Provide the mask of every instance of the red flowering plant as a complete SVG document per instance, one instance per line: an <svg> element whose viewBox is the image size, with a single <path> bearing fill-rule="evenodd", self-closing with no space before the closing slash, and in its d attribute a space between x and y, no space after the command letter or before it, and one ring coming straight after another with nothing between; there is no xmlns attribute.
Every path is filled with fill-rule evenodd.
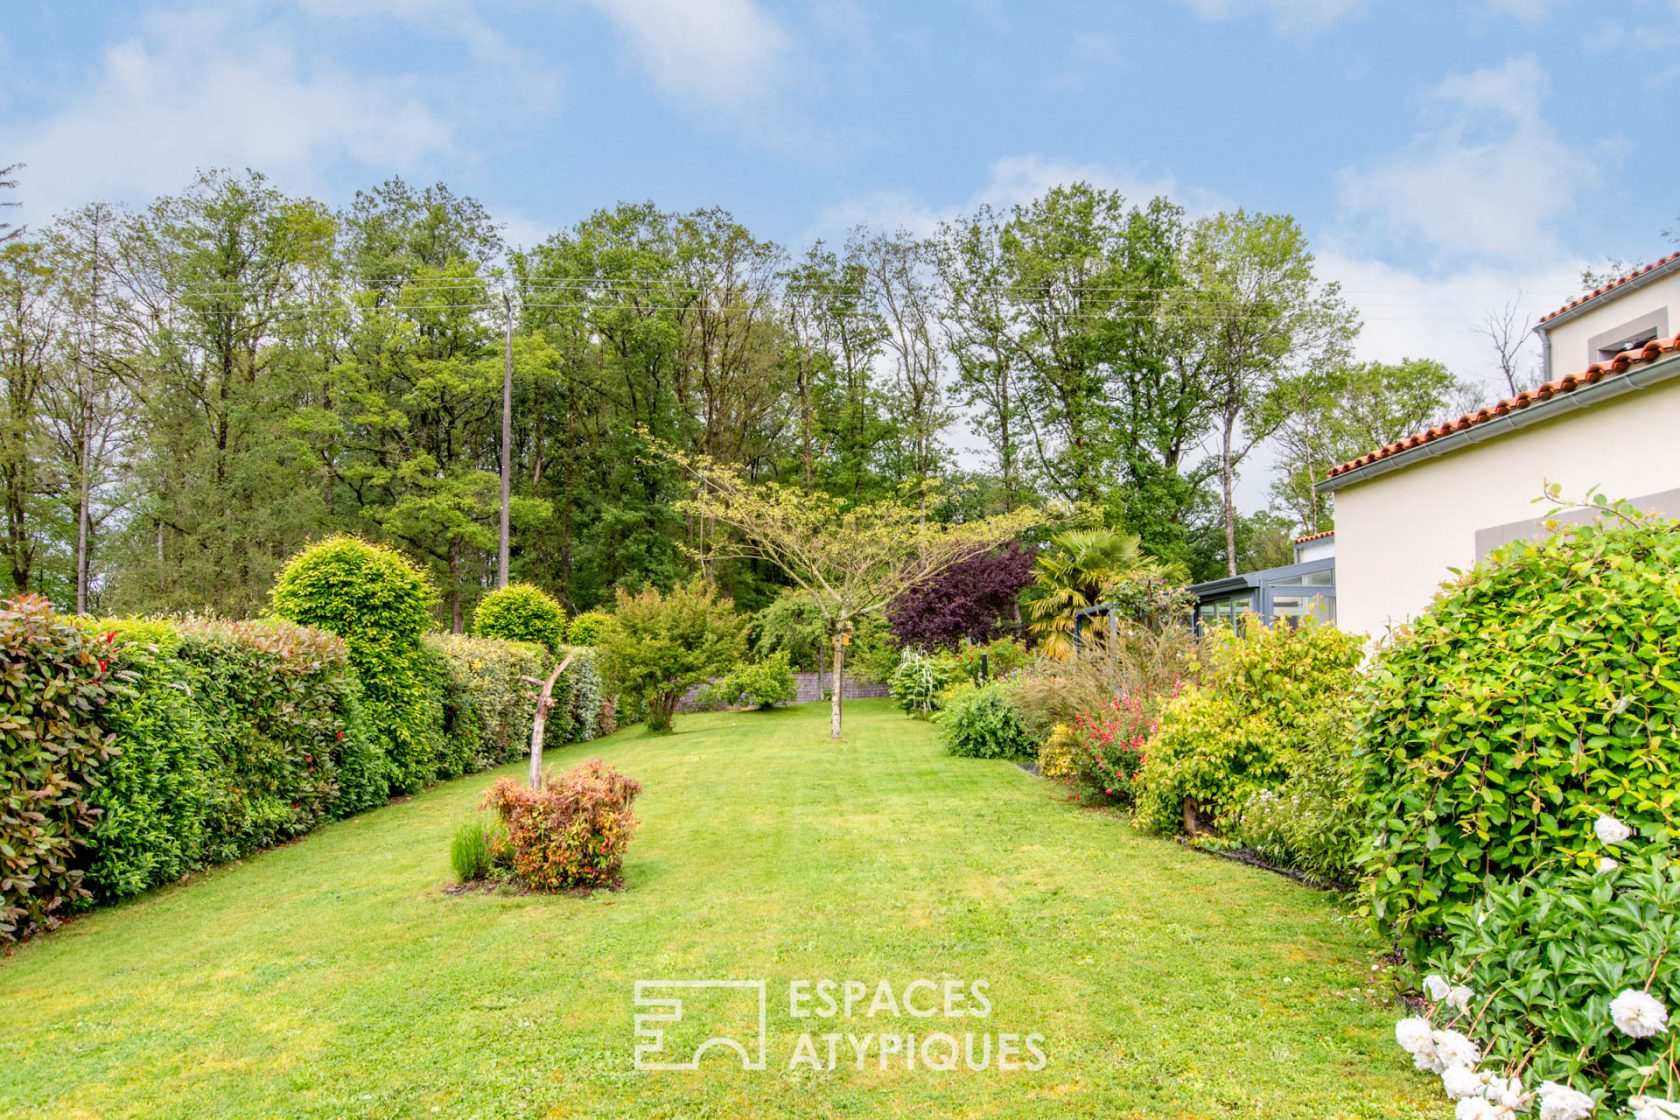
<svg viewBox="0 0 1680 1120"><path fill-rule="evenodd" d="M1127 806L1133 803L1134 789L1148 763L1147 747L1157 728L1156 709L1166 699L1128 693L1119 695L1099 710L1078 712L1069 728L1071 743L1070 775L1065 779L1082 801L1091 804ZM1181 685L1175 684L1170 695L1176 695Z"/></svg>

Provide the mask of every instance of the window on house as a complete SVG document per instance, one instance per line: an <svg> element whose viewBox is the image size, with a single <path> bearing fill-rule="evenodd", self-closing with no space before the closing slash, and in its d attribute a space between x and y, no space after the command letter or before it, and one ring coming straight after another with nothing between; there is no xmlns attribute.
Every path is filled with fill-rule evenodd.
<svg viewBox="0 0 1680 1120"><path fill-rule="evenodd" d="M1588 360L1593 362L1608 360L1625 351L1638 348L1657 338L1667 336L1668 312L1665 307L1626 322L1613 329L1594 336L1588 341Z"/></svg>

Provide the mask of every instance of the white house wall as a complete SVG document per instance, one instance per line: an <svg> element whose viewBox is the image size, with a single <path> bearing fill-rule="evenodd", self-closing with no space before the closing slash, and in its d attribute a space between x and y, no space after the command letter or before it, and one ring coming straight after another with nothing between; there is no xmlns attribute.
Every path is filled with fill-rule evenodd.
<svg viewBox="0 0 1680 1120"><path fill-rule="evenodd" d="M1610 498L1651 499L1642 503L1669 512L1680 511L1680 379L1670 379L1641 390L1562 414L1554 419L1342 487L1335 492L1337 624L1348 631L1377 635L1423 610L1453 568L1467 568L1478 559L1478 532L1484 550L1521 533L1520 525L1548 517L1549 507L1533 504L1547 482L1560 484L1566 497L1581 498L1595 485Z"/></svg>
<svg viewBox="0 0 1680 1120"><path fill-rule="evenodd" d="M1667 328L1659 331L1659 337L1670 337L1680 330L1680 272L1675 272L1624 293L1619 293L1586 311L1557 325L1550 330L1550 368L1546 375L1548 379L1582 371L1590 364L1600 361L1602 356L1588 347L1591 340L1653 312L1667 309Z"/></svg>

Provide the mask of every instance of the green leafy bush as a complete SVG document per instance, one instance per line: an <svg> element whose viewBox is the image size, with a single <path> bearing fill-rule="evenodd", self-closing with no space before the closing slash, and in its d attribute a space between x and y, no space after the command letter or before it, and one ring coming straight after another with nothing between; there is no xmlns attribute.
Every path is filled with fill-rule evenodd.
<svg viewBox="0 0 1680 1120"><path fill-rule="evenodd" d="M1592 825L1602 813L1620 817L1644 833L1680 827L1680 689L1676 689L1672 637L1680 627L1680 537L1674 522L1616 510L1600 521L1569 527L1543 540L1509 544L1462 576L1379 655L1359 732L1371 809L1370 904L1380 928L1411 948L1480 896L1486 882L1520 878L1552 863L1588 866L1603 854Z"/></svg>
<svg viewBox="0 0 1680 1120"><path fill-rule="evenodd" d="M483 807L494 809L505 826L513 873L525 886L538 890L611 887L621 882L623 856L637 823L630 806L641 790L640 784L599 760L588 760L559 776L545 773L541 790L534 790L504 777L485 794Z"/></svg>
<svg viewBox="0 0 1680 1120"><path fill-rule="evenodd" d="M86 884L98 900L130 896L193 871L204 864L205 819L210 805L210 773L215 761L209 749L204 715L196 702L195 676L178 654L182 638L174 623L158 620L84 620L89 636L106 650L113 691L100 720L113 737L117 752L100 766L99 783L90 790L89 801L99 811L88 845Z"/></svg>
<svg viewBox="0 0 1680 1120"><path fill-rule="evenodd" d="M99 644L39 596L23 596L10 601L0 613L0 815L0 941L12 941L32 931L56 926L71 906L88 895L77 858L98 816L87 794L111 748L110 736L97 721L111 697L110 671Z"/></svg>
<svg viewBox="0 0 1680 1120"><path fill-rule="evenodd" d="M368 723L377 735L385 765L384 776L391 791L414 792L438 775L443 747L441 686L437 666L421 645L420 637L431 625L436 592L424 572L396 551L349 536L335 536L300 552L285 566L272 591L273 610L282 618L337 633L348 642L350 659L360 680Z"/></svg>
<svg viewBox="0 0 1680 1120"><path fill-rule="evenodd" d="M1339 722L1328 720L1314 726L1314 733L1326 736L1323 742L1303 741L1303 748L1294 754L1291 775L1275 788L1262 788L1250 796L1228 826L1230 838L1272 864L1297 870L1323 885L1349 886L1357 882L1359 861L1364 844L1367 806L1362 785L1360 761L1352 749L1352 719Z"/></svg>
<svg viewBox="0 0 1680 1120"><path fill-rule="evenodd" d="M1492 884L1480 900L1445 915L1446 940L1434 957L1426 987L1435 1000L1428 1017L1435 1030L1455 1030L1472 1038L1482 1054L1479 1070L1486 1075L1523 1077L1530 1093L1546 1082L1569 1085L1598 1099L1604 1116L1636 1096L1680 1099L1680 1080L1674 1063L1673 1028L1629 1015L1638 1005L1680 1008L1680 868L1662 852L1647 852L1605 872L1571 865L1552 866L1527 879ZM1638 1115L1673 1115L1659 1110ZM1427 1052L1419 1065L1431 1065Z"/></svg>
<svg viewBox="0 0 1680 1120"><path fill-rule="evenodd" d="M738 666L711 690L722 705L731 706L744 703L766 711L779 703L790 702L797 698L797 687L786 651L777 651L758 661Z"/></svg>
<svg viewBox="0 0 1680 1120"><path fill-rule="evenodd" d="M565 612L560 603L539 587L528 583L514 583L487 593L480 599L473 616L472 632L477 637L536 643L556 654L567 636Z"/></svg>
<svg viewBox="0 0 1680 1120"><path fill-rule="evenodd" d="M962 757L981 758L1028 759L1036 756L1037 744L1027 732L1006 693L996 684L978 685L966 684L953 690L938 718L939 735L948 753Z"/></svg>
<svg viewBox="0 0 1680 1120"><path fill-rule="evenodd" d="M944 694L958 683L966 679L954 656L947 654L932 654L907 646L888 682L890 697L908 714L924 718L941 709Z"/></svg>
<svg viewBox="0 0 1680 1120"><path fill-rule="evenodd" d="M611 616L603 611L586 611L578 614L571 620L567 630L567 640L574 646L592 647L599 644L611 622Z"/></svg>
<svg viewBox="0 0 1680 1120"><path fill-rule="evenodd" d="M725 673L739 658L744 648L747 617L735 612L732 602L699 580L662 593L652 587L634 595L620 589L612 623L601 643L606 674L621 690L645 708L648 730L658 733L669 732L677 705L689 688Z"/></svg>
<svg viewBox="0 0 1680 1120"><path fill-rule="evenodd" d="M1346 721L1353 698L1363 639L1320 624L1266 626L1251 616L1236 629L1217 627L1207 636L1198 681L1187 686L1164 706L1137 791L1137 820L1146 828L1166 834L1195 829L1227 830L1238 812L1260 789L1277 789L1301 768L1303 751L1352 749L1334 733Z"/></svg>

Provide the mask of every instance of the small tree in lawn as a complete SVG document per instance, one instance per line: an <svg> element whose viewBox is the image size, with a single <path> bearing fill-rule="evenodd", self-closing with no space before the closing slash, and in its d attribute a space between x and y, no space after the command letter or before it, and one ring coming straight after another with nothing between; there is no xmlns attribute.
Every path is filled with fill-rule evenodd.
<svg viewBox="0 0 1680 1120"><path fill-rule="evenodd" d="M899 596L965 561L985 553L1042 522L1039 510L1025 509L981 519L943 524L925 514L935 493L932 483L878 500L848 504L826 494L789 486L748 483L736 469L704 457L666 450L694 483L694 493L678 507L697 518L703 530L704 557L731 555L761 559L776 565L817 603L831 629L834 665L830 737L841 738L845 647L855 619L882 611ZM710 535L712 525L736 530L737 538Z"/></svg>
<svg viewBox="0 0 1680 1120"><path fill-rule="evenodd" d="M670 732L676 706L689 688L729 671L743 655L749 616L738 613L730 600L699 579L664 594L652 587L634 594L619 590L616 608L600 640L606 675L617 683L622 693L642 700L646 705L648 731L658 733Z"/></svg>

